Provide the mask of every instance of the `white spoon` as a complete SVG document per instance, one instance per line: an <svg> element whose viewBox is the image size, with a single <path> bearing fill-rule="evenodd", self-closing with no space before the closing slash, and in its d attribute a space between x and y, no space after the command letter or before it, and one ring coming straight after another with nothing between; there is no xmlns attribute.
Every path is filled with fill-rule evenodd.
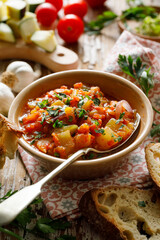
<svg viewBox="0 0 160 240"><path fill-rule="evenodd" d="M74 162L77 158L91 151L98 153L107 153L112 151L118 148L128 141L129 139L135 132L139 125L140 121L140 116L137 112L136 117L136 119L134 125L134 129L132 133L128 139L118 146L114 148L104 151L99 151L93 148L88 148L82 149L76 152L51 172L38 182L32 185L28 186L17 192L7 199L0 204L0 226L8 224L15 219L18 214L24 209L41 193L41 189L44 184L54 177L69 165Z"/></svg>

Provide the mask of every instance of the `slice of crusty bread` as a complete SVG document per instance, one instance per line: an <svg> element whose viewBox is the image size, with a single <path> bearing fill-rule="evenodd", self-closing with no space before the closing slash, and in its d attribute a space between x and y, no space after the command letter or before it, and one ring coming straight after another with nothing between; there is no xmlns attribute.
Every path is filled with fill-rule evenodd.
<svg viewBox="0 0 160 240"><path fill-rule="evenodd" d="M160 240L160 196L156 190L142 190L132 187L125 187L112 186L102 189L94 189L84 194L79 203L79 207L83 215L87 218L90 223L94 225L97 230L102 234L104 240Z"/></svg>
<svg viewBox="0 0 160 240"><path fill-rule="evenodd" d="M159 188L160 186L160 143L151 143L147 145L145 149L145 156L148 169L149 172L152 179Z"/></svg>
<svg viewBox="0 0 160 240"><path fill-rule="evenodd" d="M11 159L14 158L15 150L16 152L18 145L17 140L18 138L16 137L20 137L22 135L23 131L21 130L8 120L8 118L4 117L1 113L0 115L0 168L2 168L5 162L5 158L8 157Z"/></svg>

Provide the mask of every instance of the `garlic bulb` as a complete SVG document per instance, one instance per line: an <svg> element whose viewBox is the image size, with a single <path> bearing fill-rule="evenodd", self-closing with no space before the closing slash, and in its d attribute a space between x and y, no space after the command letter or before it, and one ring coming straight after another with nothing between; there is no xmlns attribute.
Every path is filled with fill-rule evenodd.
<svg viewBox="0 0 160 240"><path fill-rule="evenodd" d="M1 82L0 83L0 113L1 113L6 116L7 116L9 109L11 104L14 99L14 95L11 90L8 86Z"/></svg>
<svg viewBox="0 0 160 240"><path fill-rule="evenodd" d="M15 83L12 88L13 91L17 93L21 91L24 88L35 80L35 75L33 70L29 64L25 62L21 61L15 61L8 65L6 72L10 72L14 73L18 81L15 81Z"/></svg>

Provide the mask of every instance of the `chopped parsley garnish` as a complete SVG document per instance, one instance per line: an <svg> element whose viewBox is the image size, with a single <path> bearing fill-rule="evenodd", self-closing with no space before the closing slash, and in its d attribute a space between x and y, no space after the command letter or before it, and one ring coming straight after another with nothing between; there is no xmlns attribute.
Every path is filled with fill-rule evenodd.
<svg viewBox="0 0 160 240"><path fill-rule="evenodd" d="M69 96L65 102L66 105L70 105L71 98L70 100Z"/></svg>
<svg viewBox="0 0 160 240"><path fill-rule="evenodd" d="M71 122L73 121L73 116L69 116L69 117L68 121Z"/></svg>
<svg viewBox="0 0 160 240"><path fill-rule="evenodd" d="M55 109L55 110L51 107L52 108L48 108L47 111L48 112L50 116L54 117L58 116L60 108Z"/></svg>
<svg viewBox="0 0 160 240"><path fill-rule="evenodd" d="M122 129L125 125L123 123L119 128L119 130Z"/></svg>
<svg viewBox="0 0 160 240"><path fill-rule="evenodd" d="M67 97L67 95L63 93L57 93L59 94L55 93L54 94L59 100L63 100L62 99Z"/></svg>
<svg viewBox="0 0 160 240"><path fill-rule="evenodd" d="M99 124L98 120L96 120L92 119L92 122L97 126L99 126Z"/></svg>
<svg viewBox="0 0 160 240"><path fill-rule="evenodd" d="M99 129L94 131L97 133L102 133L100 134L105 135L105 130L103 129Z"/></svg>
<svg viewBox="0 0 160 240"><path fill-rule="evenodd" d="M146 203L143 201L139 201L138 204L138 206L142 207L146 207Z"/></svg>
<svg viewBox="0 0 160 240"><path fill-rule="evenodd" d="M122 137L118 136L120 137L117 137L115 140L114 138L114 142L120 142L122 139Z"/></svg>
<svg viewBox="0 0 160 240"><path fill-rule="evenodd" d="M91 97L89 95L85 95L85 97L89 99L90 101L91 99Z"/></svg>
<svg viewBox="0 0 160 240"><path fill-rule="evenodd" d="M30 142L30 145L34 144L36 140L40 139L42 137L42 133L37 131L36 131L33 133L37 135L32 135L33 140Z"/></svg>
<svg viewBox="0 0 160 240"><path fill-rule="evenodd" d="M58 120L58 119L54 122L53 127L54 128L62 128L63 126L63 122Z"/></svg>
<svg viewBox="0 0 160 240"><path fill-rule="evenodd" d="M83 106L84 102L84 100L83 99L79 101L78 106L79 108Z"/></svg>
<svg viewBox="0 0 160 240"><path fill-rule="evenodd" d="M43 100L42 102L38 102L37 104L39 108L43 108L48 107L46 106L50 103L48 103L48 99Z"/></svg>
<svg viewBox="0 0 160 240"><path fill-rule="evenodd" d="M100 105L100 99L96 98L94 99L93 100L94 104L98 106Z"/></svg>
<svg viewBox="0 0 160 240"><path fill-rule="evenodd" d="M43 124L46 119L46 117L47 117L45 113L43 111L42 117L42 121L39 123Z"/></svg>
<svg viewBox="0 0 160 240"><path fill-rule="evenodd" d="M120 122L123 118L123 117L125 114L125 112L123 112L121 113L120 114L119 118L116 122L116 124L120 123Z"/></svg>
<svg viewBox="0 0 160 240"><path fill-rule="evenodd" d="M79 113L79 118L85 117L84 116L87 112L85 111L87 110L81 109Z"/></svg>
<svg viewBox="0 0 160 240"><path fill-rule="evenodd" d="M54 155L56 157L60 157L60 154L57 152L55 152Z"/></svg>

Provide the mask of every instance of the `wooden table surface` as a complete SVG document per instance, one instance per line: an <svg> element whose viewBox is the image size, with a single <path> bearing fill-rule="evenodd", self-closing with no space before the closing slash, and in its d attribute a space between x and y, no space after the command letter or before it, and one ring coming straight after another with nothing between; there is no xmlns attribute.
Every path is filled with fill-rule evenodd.
<svg viewBox="0 0 160 240"><path fill-rule="evenodd" d="M85 34L79 39L78 43L70 45L66 45L62 40L58 38L59 45L60 44L71 49L77 53L79 57L79 68L84 69L92 69L103 70L105 60L109 55L112 48L118 38L120 34L119 28L116 23L114 23L104 29L102 35L98 36L89 36ZM31 184L31 180L26 171L18 153L17 152L16 158L12 160L7 159L4 168L0 172L0 182L2 185L0 192L0 197L2 197L8 190L12 189L12 191L21 189L26 186ZM77 219L72 222L72 228L65 230L64 234L71 234L76 237L77 240L101 240L103 239L99 234L95 232L93 228L89 226L87 222L82 218ZM87 16L85 17L86 21L93 20L99 14L103 11L108 9L108 8L115 12L115 13L120 14L122 10L126 9L128 7L125 0L107 0L105 9L95 10L89 9ZM25 235L22 231L18 233L26 240L32 240L36 239L38 240L43 239L30 235ZM147 5L155 5L160 6L160 0L144 0L143 2ZM0 62L0 71L4 71L9 62L5 60ZM0 233L0 240L11 240L16 239ZM42 75L46 75L52 72L41 65ZM59 231L49 239L55 239L55 236L58 236L62 233ZM46 210L43 206L43 216L46 216ZM65 3L69 1L66 0Z"/></svg>

